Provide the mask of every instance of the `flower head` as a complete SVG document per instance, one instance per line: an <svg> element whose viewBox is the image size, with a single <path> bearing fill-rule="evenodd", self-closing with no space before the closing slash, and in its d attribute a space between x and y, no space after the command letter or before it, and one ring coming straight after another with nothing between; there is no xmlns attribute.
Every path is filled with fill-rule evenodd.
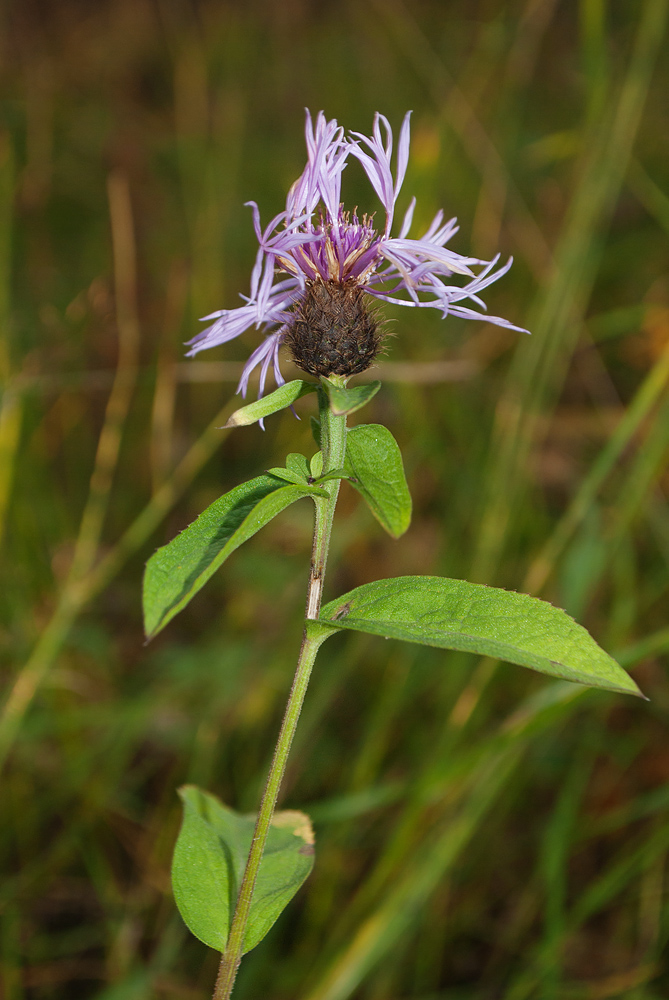
<svg viewBox="0 0 669 1000"><path fill-rule="evenodd" d="M405 175L409 156L410 111L404 118L397 146L394 179L392 170L393 134L386 117L376 114L371 137L355 132L345 137L343 128L320 112L314 125L307 110L306 125L307 165L288 193L285 209L262 230L257 203L250 202L259 246L251 278L250 294L241 307L214 312L203 319L215 321L189 342L190 355L233 339L252 326L266 330L267 336L246 362L238 389L245 397L251 372L260 364L260 396L271 364L277 384L284 383L279 366L279 349L285 342L298 366L315 375L351 375L370 367L381 343L376 313L368 307L373 299L411 307L438 308L442 314L486 321L515 330L522 330L504 319L479 313L471 304L486 309L478 294L510 269L512 258L496 269L499 254L491 262L463 256L444 246L457 231L456 219L444 222L441 210L421 238L408 238L416 203L413 197L396 237L391 235L395 206ZM371 216L345 212L341 200L341 174L351 156L360 162L385 211L383 230ZM468 280L458 285L447 283L456 274Z"/></svg>

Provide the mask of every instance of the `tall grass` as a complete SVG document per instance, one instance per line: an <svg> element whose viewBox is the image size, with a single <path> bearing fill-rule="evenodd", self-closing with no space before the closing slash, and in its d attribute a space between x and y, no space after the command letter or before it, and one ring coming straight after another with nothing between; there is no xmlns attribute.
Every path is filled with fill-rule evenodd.
<svg viewBox="0 0 669 1000"><path fill-rule="evenodd" d="M184 362L182 343L198 330L197 317L234 302L247 287L254 254L249 198L270 218L301 168L303 105L365 130L378 108L396 124L414 108L412 155L403 198L418 195L419 228L440 208L461 218L460 252L515 254L514 268L489 296L490 309L532 329L532 337L397 310L375 406L403 445L415 502L415 525L400 543L386 540L352 493L344 491L335 531L330 595L382 575L433 571L540 593L577 616L636 676L651 703L632 703L486 660L343 635L323 649L291 758L283 801L311 812L318 832L316 872L269 936L245 961L236 990L241 998L481 1000L660 1000L668 991L666 861L669 844L669 685L667 681L669 566L669 342L666 0L605 5L602 0L402 4L399 0L332 5L114 0L88 6L72 1L50 5L8 4L1 27L4 62L0 157L0 523L3 544L1 775L0 994L7 1000L207 998L217 958L185 933L170 896L169 857L180 817L175 787L196 780L242 811L256 807L299 641L311 524L298 504L236 554L211 585L150 647L143 647L138 598L143 561L218 494L310 443L308 420L272 417L266 430L221 431L251 337L198 361ZM362 171L346 170L347 201L369 211Z"/></svg>

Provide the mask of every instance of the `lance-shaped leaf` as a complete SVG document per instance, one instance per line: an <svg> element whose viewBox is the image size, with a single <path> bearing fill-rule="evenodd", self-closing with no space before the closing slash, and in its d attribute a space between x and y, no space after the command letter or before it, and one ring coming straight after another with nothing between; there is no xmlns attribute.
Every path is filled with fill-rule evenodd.
<svg viewBox="0 0 669 1000"><path fill-rule="evenodd" d="M437 647L472 652L505 660L560 678L614 691L637 695L641 694L635 683L609 655L601 649L587 631L563 611L546 602L526 595L462 581L437 577L410 576L382 580L361 586L326 605L312 628L318 632L325 626L335 629L350 629Z"/></svg>
<svg viewBox="0 0 669 1000"><path fill-rule="evenodd" d="M411 520L412 502L405 476L400 449L390 431L381 424L357 425L350 429L347 434L345 468L349 481L361 494L379 522L393 537L398 538L408 529Z"/></svg>
<svg viewBox="0 0 669 1000"><path fill-rule="evenodd" d="M381 387L381 382L377 381L351 388L336 386L326 379L322 379L322 383L328 395L331 410L334 414L339 416L352 413L361 408L373 398Z"/></svg>
<svg viewBox="0 0 669 1000"><path fill-rule="evenodd" d="M147 637L152 638L192 599L230 554L289 505L307 495L323 495L324 488L285 484L283 480L270 475L263 475L237 487L214 502L188 527L169 543L156 551L147 564L144 577L143 600L145 630Z"/></svg>
<svg viewBox="0 0 669 1000"><path fill-rule="evenodd" d="M235 411L224 426L230 428L250 425L273 413L290 406L300 397L317 390L317 384L301 380L294 380L283 385L270 394Z"/></svg>
<svg viewBox="0 0 669 1000"><path fill-rule="evenodd" d="M255 826L255 816L241 815L228 808L214 796L194 786L184 786L179 792L184 808L183 822L175 848L172 865L172 883L176 902L184 922L196 937L211 948L222 952L225 948L237 898ZM309 819L303 812L283 811L275 814L268 836L255 887L243 947L245 954L260 942L311 872L314 861L314 837Z"/></svg>

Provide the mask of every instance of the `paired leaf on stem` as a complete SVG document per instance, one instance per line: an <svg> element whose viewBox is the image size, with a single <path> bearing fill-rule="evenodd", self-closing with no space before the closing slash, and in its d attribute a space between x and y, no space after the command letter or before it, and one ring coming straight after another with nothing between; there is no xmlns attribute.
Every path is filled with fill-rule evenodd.
<svg viewBox="0 0 669 1000"><path fill-rule="evenodd" d="M297 379L284 384L271 393L233 412L224 428L232 428L250 425L280 410L291 406L296 400L305 395L318 390L319 383ZM339 416L355 412L372 399L380 389L381 384L378 380L365 385L349 388L335 385L327 379L323 379L321 383L327 393L331 410L334 414Z"/></svg>
<svg viewBox="0 0 669 1000"><path fill-rule="evenodd" d="M268 473L283 480L297 485L320 484L335 479L346 478L362 496L377 520L391 536L398 538L408 529L411 519L412 503L404 471L400 449L390 431L383 424L357 425L347 431L345 465L340 469L332 469L322 476L322 452L317 452L309 461L302 454L294 453L287 455L285 468L271 468Z"/></svg>
<svg viewBox="0 0 669 1000"><path fill-rule="evenodd" d="M334 630L349 629L447 649L467 651L502 659L555 677L617 692L642 695L637 686L616 661L600 648L588 632L563 611L546 602L526 595L462 581L430 576L411 576L387 579L363 585L324 606L319 619L309 628L318 631L325 627Z"/></svg>
<svg viewBox="0 0 669 1000"><path fill-rule="evenodd" d="M178 612L183 609L233 551L250 538L285 508L305 496L323 496L323 488L300 485L286 485L283 480L271 475L263 475L237 487L214 502L188 527L169 543L158 550L148 561L144 577L143 598L145 631L148 638L154 637Z"/></svg>
<svg viewBox="0 0 669 1000"><path fill-rule="evenodd" d="M179 793L184 805L184 818L173 855L172 882L175 899L183 920L194 935L208 946L222 952L225 948L255 826L255 817L238 814L227 807L214 796L194 786L184 786ZM314 862L314 837L309 819L303 812L283 811L274 815L257 879L244 940L243 953L248 952L260 942L311 872Z"/></svg>

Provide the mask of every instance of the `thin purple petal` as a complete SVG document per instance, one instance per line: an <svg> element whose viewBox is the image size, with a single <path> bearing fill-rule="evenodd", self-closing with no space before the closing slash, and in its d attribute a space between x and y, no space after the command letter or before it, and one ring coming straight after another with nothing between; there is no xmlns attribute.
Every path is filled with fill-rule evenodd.
<svg viewBox="0 0 669 1000"><path fill-rule="evenodd" d="M250 279L250 295L241 295L244 304L234 309L214 311L203 319L213 322L189 342L189 355L236 338L252 327L265 329L265 339L252 353L243 369L238 390L245 396L252 371L259 366L259 395L263 395L271 365L276 385L284 384L279 365L279 351L295 306L310 282L352 283L379 301L416 308L434 308L446 315L486 321L514 330L523 329L499 317L487 317L481 292L509 271L511 259L499 267L499 254L490 261L461 255L445 247L459 229L454 217L446 222L440 210L420 239L409 238L417 200L412 198L396 237L390 236L397 199L406 176L410 144L410 111L405 115L398 136L394 178L392 169L393 133L387 118L377 112L370 137L356 131L346 136L335 119L328 120L321 110L314 120L307 109L305 120L306 165L288 192L285 208L263 228L257 203L250 202L258 248ZM373 216L346 213L341 202L341 180L349 155L358 159L385 212L385 224L376 230ZM466 277L466 283L448 284L455 274Z"/></svg>

